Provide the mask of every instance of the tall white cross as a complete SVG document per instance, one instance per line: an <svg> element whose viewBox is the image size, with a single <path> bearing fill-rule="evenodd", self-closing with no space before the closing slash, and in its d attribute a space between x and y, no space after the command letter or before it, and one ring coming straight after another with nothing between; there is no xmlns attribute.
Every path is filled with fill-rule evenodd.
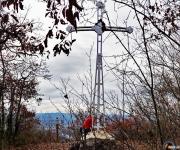
<svg viewBox="0 0 180 150"><path fill-rule="evenodd" d="M93 100L91 103L91 110L93 115L96 116L96 123L93 127L98 129L101 128L105 126L105 109L104 90L103 69L102 54L102 36L103 32L107 31L111 31L122 32L132 33L133 31L132 27L120 27L106 26L104 22L103 21L103 15L105 12L105 4L103 4L107 1L102 2L102 0L94 0L95 3L97 8L97 24L96 22L94 26L81 26L77 27L76 31L95 31L97 34L97 50L96 63L95 80L94 91ZM73 32L76 30L72 27L68 27L67 29L69 32Z"/></svg>

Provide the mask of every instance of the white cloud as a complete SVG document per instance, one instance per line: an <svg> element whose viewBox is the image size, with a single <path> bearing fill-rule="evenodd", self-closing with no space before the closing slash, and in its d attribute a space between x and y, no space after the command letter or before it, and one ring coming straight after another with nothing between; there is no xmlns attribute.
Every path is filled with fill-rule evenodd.
<svg viewBox="0 0 180 150"><path fill-rule="evenodd" d="M85 52L88 52L93 44L96 43L96 33L85 32L83 33L73 33L72 37L77 39L72 48L70 55L68 57L64 54L58 55L55 57L51 56L47 62L50 72L53 76L53 77L51 82L57 84L60 77L65 77L73 79L72 81L75 86L79 85L78 81L76 78L78 74L82 75L89 70L89 65L88 58L85 54ZM63 111L64 110L61 104L64 104L60 94L54 86L48 81L41 80L39 87L41 92L39 93L44 94L43 101L41 106L37 106L35 102L32 106L36 109L37 112L53 112L57 111L55 107L50 103L48 99L50 97L57 107ZM30 1L26 0L26 5L32 5L30 12L29 17L37 19L45 23L44 25L44 29L48 29L48 24L44 17L46 5L44 4L39 5L35 0ZM103 45L103 52L105 56L121 54L123 52L123 48L119 45L115 43L118 41L114 38L108 38ZM118 17L114 9L114 3L108 3L107 11L112 19L110 20L115 19L112 24L116 24L123 26L124 24L122 20L126 18L128 14L127 9L122 8L122 12ZM105 80L105 89L115 89L116 82L112 82L113 78L111 72L104 70L105 77L104 82ZM94 74L95 72L96 49L96 44L94 44L93 55L92 60L93 64L92 68ZM106 59L109 63L113 63L112 59ZM104 32L103 36L104 38L109 34ZM125 39L120 32L120 38Z"/></svg>

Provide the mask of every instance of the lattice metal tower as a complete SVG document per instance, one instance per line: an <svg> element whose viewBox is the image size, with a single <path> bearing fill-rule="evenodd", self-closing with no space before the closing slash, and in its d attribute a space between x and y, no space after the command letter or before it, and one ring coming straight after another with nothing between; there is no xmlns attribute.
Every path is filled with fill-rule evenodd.
<svg viewBox="0 0 180 150"><path fill-rule="evenodd" d="M104 3L101 2L103 1L99 1L96 3L97 9L97 22L98 22L95 26L95 30L97 34L97 50L96 63L95 80L94 92L92 108L93 112L93 114L97 116L97 128L100 128L101 125L104 126L104 123L105 119L103 114L105 114L105 109L104 92L104 87L103 70L102 53L102 42L103 24L103 16L105 9Z"/></svg>
<svg viewBox="0 0 180 150"><path fill-rule="evenodd" d="M97 34L97 51L96 62L95 81L94 90L93 101L91 102L91 106L92 114L97 117L96 121L96 125L94 127L98 129L105 126L105 116L104 118L105 110L104 89L103 71L102 50L102 42L103 44L102 38L103 40L102 36L103 32L108 31L124 32L131 33L133 32L133 29L130 27L118 27L106 26L104 22L103 21L103 16L106 12L107 13L105 9L105 4L106 0L91 0L95 2L97 9L97 23L93 26L83 26L77 27L77 31L95 31ZM70 32L74 32L76 30L72 27L69 27L66 29Z"/></svg>

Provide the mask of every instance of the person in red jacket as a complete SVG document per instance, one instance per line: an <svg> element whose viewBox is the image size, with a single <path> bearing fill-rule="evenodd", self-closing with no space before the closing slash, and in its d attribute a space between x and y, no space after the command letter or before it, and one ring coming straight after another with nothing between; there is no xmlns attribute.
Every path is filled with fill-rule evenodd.
<svg viewBox="0 0 180 150"><path fill-rule="evenodd" d="M88 117L86 117L81 128L80 127L80 131L82 139L86 140L86 136L91 130L93 122L93 118L90 114Z"/></svg>

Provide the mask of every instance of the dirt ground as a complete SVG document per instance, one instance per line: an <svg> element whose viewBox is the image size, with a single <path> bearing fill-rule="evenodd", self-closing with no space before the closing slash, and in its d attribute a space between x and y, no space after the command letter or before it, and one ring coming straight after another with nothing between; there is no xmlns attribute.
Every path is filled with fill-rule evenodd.
<svg viewBox="0 0 180 150"><path fill-rule="evenodd" d="M25 147L11 148L5 150L70 150L70 148L71 148L73 144L71 143L46 143L48 144L44 143L42 144L33 145L23 146ZM148 150L148 149L141 145L139 145L135 148L142 150ZM123 149L119 147L117 148L116 149L116 150L121 149ZM115 149L110 146L111 148L109 149L113 150L112 149L114 150ZM102 145L100 146L101 148L97 148L98 150L102 148ZM88 150L92 148L87 148ZM126 149L126 146L123 148ZM77 148L73 149L73 150L77 150L75 149ZM104 150L104 148L102 149Z"/></svg>
<svg viewBox="0 0 180 150"><path fill-rule="evenodd" d="M69 149L71 145L70 143L50 143L46 144L45 143L41 144L35 145L30 145L22 147L16 148L10 148L6 150L69 150Z"/></svg>
<svg viewBox="0 0 180 150"><path fill-rule="evenodd" d="M77 150L76 146L74 146L76 147L72 146L77 144L69 143L43 143L45 144L31 145L26 146L19 148L13 148L8 150ZM125 149L126 150L130 149L126 146L125 145L122 149L122 144L121 146L117 146L117 147L113 144L112 143L108 149L108 145L110 144L106 144L102 143L98 145L96 149L99 150L118 150ZM140 150L150 150L146 148L148 147L144 147L144 145L137 144L135 148L135 149ZM85 150L90 150L93 148L91 147L86 147ZM73 147L74 147L73 149L69 149ZM81 148L81 150L83 149L84 150L84 148ZM102 146L103 145L105 146Z"/></svg>
<svg viewBox="0 0 180 150"><path fill-rule="evenodd" d="M46 143L34 145L30 145L22 147L16 148L9 148L5 150L77 150L77 146L76 148L78 142L75 144L74 144L71 142L67 143ZM111 150L118 150L125 149L125 150L130 148L131 147L131 148L137 150L135 149L140 150L151 150L153 149L148 147L150 146L148 146L143 143L133 141L129 141L129 143L133 143L133 147L130 146L129 148L125 142L123 147L122 144L123 143L119 141L118 143L116 140L116 143L110 143L110 147L109 149L107 143L101 143L100 148L96 148L99 150L108 150L106 149ZM89 147L89 149L87 146L86 150L90 150L93 149ZM113 148L116 144L118 146L115 149ZM75 147L72 149L70 148ZM106 148L103 148L104 147Z"/></svg>

